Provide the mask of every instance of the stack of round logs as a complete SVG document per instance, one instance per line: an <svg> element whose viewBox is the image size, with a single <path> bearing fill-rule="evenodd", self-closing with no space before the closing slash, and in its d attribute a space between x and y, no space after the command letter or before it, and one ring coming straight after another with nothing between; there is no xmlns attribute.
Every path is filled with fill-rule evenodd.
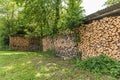
<svg viewBox="0 0 120 80"><path fill-rule="evenodd" d="M40 48L40 39L38 38L25 38L24 36L18 35L16 36L10 36L9 39L10 39L9 42L10 40L9 44L10 48L14 50L19 50L23 51L30 50L39 50Z"/></svg>
<svg viewBox="0 0 120 80"><path fill-rule="evenodd" d="M72 57L76 56L77 50L77 44L78 43L74 42L74 34L72 33L65 33L67 34L62 34L61 36L61 34L56 36L55 35L53 39L50 37L44 38L43 41L43 50L45 51L49 49L54 49L56 53L56 55L65 58L63 59L68 59Z"/></svg>
<svg viewBox="0 0 120 80"><path fill-rule="evenodd" d="M91 23L83 25L79 28L80 36L80 42L78 48L79 46L79 49L82 53L82 58L86 58L87 56L92 57L97 56L103 53L104 54L110 57L114 58L118 60L120 60L120 16L117 16L113 17L106 17L102 19L99 20L95 20Z"/></svg>
<svg viewBox="0 0 120 80"><path fill-rule="evenodd" d="M76 56L77 50L77 45L75 41L74 43L74 35L72 34L65 34L67 35L62 35L55 37L54 42L55 46L55 50L58 56L60 56L64 58L64 59L68 59L72 57Z"/></svg>
<svg viewBox="0 0 120 80"><path fill-rule="evenodd" d="M54 49L54 46L52 37L47 37L42 40L43 44L43 51L51 50Z"/></svg>

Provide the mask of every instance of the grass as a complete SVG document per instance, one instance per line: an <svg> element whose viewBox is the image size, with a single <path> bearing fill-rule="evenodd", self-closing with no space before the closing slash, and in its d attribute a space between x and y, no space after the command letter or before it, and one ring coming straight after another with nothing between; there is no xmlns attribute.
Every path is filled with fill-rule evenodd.
<svg viewBox="0 0 120 80"><path fill-rule="evenodd" d="M103 75L94 74L88 71L84 71L77 68L69 61L68 60L64 61L63 59L53 56L52 52L51 51L45 52L28 52L10 51L0 51L0 80L118 80L109 76ZM50 54L52 55L49 55Z"/></svg>

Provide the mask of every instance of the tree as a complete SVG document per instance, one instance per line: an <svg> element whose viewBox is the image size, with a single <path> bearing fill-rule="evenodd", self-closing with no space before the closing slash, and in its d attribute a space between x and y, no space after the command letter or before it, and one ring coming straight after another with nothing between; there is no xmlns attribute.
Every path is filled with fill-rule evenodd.
<svg viewBox="0 0 120 80"><path fill-rule="evenodd" d="M53 33L57 33L58 29L57 31L58 22L60 18L60 8L61 0L56 0L55 3L55 21L53 29Z"/></svg>
<svg viewBox="0 0 120 80"><path fill-rule="evenodd" d="M22 10L20 9L22 11L17 11L17 14L15 14L16 12L13 13L17 16L12 19L14 19L18 20L14 23L17 23L11 26L17 26L16 28L12 28L12 29L16 30L12 32L15 32L22 31L26 33L28 37L36 36L40 36L41 38L45 36L52 35L50 34L55 34L61 31L62 30L71 29L77 26L82 23L83 17L83 8L80 6L82 2L82 0L9 0L7 1L14 2L17 7L22 8ZM16 11L15 7L13 10L14 11ZM12 8L9 9L12 10ZM18 8L17 10L19 10Z"/></svg>
<svg viewBox="0 0 120 80"><path fill-rule="evenodd" d="M16 18L16 7L17 9L16 3L12 0L8 0L4 1L6 0L1 0L0 3L1 3L0 6L1 4L0 11L1 16L2 14L1 18L3 18L4 17L6 21L6 29L8 29L8 33L11 34L12 30L12 28L14 24L13 20Z"/></svg>
<svg viewBox="0 0 120 80"><path fill-rule="evenodd" d="M53 3L53 2L50 1L52 0L35 0L31 1L27 1L25 4L23 14L24 12L25 21L26 19L26 24L27 28L31 27L30 26L34 29L33 30L31 33L29 30L26 31L30 34L31 34L30 37L31 35L36 36L34 35L38 36L42 37L47 34L48 33L50 33L48 29L50 29L51 26L53 26L54 19L53 21L54 15L52 14L56 11L52 10L55 8L52 7ZM47 30L47 33L46 32Z"/></svg>
<svg viewBox="0 0 120 80"><path fill-rule="evenodd" d="M120 2L120 0L107 0L105 4L108 6L111 6L112 5Z"/></svg>
<svg viewBox="0 0 120 80"><path fill-rule="evenodd" d="M80 6L82 2L81 0L68 0L68 6L66 16L65 15L66 20L66 24L65 25L70 29L72 29L76 27L80 27L78 26L83 23L83 18L84 20L83 15L83 11L84 11L82 7Z"/></svg>
<svg viewBox="0 0 120 80"><path fill-rule="evenodd" d="M1 24L0 27L0 32L1 42L6 45L8 45L9 41L9 35L13 33L15 32L12 30L14 30L14 26L16 18L17 18L17 14L18 10L17 11L18 6L17 6L15 1L11 0L0 0L0 20Z"/></svg>

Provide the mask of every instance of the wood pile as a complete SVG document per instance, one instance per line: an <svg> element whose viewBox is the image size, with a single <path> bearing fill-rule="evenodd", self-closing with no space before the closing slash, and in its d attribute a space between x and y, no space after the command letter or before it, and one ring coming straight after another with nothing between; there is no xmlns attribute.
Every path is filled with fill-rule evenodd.
<svg viewBox="0 0 120 80"><path fill-rule="evenodd" d="M114 58L118 60L120 60L120 16L117 16L113 17L106 17L102 19L98 20L95 20L91 23L83 25L79 28L80 36L80 42L78 46L80 51L82 52L82 57L83 59L87 57L87 56L92 57L97 56L101 54L104 54L110 57Z"/></svg>
<svg viewBox="0 0 120 80"><path fill-rule="evenodd" d="M64 59L68 59L72 57L76 56L77 50L77 44L78 43L74 42L74 35L72 34L65 34L67 35L62 35L58 36L54 39L55 49L57 55L63 57Z"/></svg>
<svg viewBox="0 0 120 80"><path fill-rule="evenodd" d="M29 50L33 50L31 51L37 50L41 50L39 49L43 46L40 46L40 38L36 37L32 38L30 38L29 41Z"/></svg>
<svg viewBox="0 0 120 80"><path fill-rule="evenodd" d="M54 49L56 53L56 55L65 58L63 59L68 59L72 57L76 56L77 48L77 43L74 42L74 35L72 34L67 34L69 33L66 34L62 35L64 34L56 36L52 39L51 37L46 37L48 38L43 39L43 50L45 51L50 49Z"/></svg>
<svg viewBox="0 0 120 80"><path fill-rule="evenodd" d="M10 43L9 44L10 48L14 50L27 51L39 50L40 48L40 39L38 38L25 38L24 36L18 35L16 36L11 36L9 37L10 41L9 39Z"/></svg>
<svg viewBox="0 0 120 80"><path fill-rule="evenodd" d="M82 51L82 59L86 58L87 56L92 57L99 56L100 54L104 54L112 58L114 58L118 60L120 60L120 16L115 16L113 17L106 17L102 19L98 20L91 21L93 22L91 23L82 25L79 29L80 38L80 42L78 43L78 47L76 42L74 42L74 38L73 34L75 33L70 34L66 33L61 35L56 36L53 40L51 37L46 37L48 38L43 39L43 50L45 51L49 49L55 49L57 55L58 55L65 58L76 56L76 55L78 48L81 53Z"/></svg>
<svg viewBox="0 0 120 80"><path fill-rule="evenodd" d="M51 50L54 49L53 39L51 37L47 37L42 40L43 44L43 51Z"/></svg>

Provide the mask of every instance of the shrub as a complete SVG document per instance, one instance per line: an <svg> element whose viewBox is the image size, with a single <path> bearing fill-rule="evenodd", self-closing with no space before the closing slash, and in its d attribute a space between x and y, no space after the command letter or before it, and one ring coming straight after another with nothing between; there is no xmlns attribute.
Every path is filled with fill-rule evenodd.
<svg viewBox="0 0 120 80"><path fill-rule="evenodd" d="M100 55L100 56L92 58L89 58L89 57L86 59L82 61L78 60L74 61L76 66L77 66L85 70L88 70L95 73L108 74L112 75L111 76L119 78L120 76L120 61L118 61L114 59L108 57L104 55Z"/></svg>
<svg viewBox="0 0 120 80"><path fill-rule="evenodd" d="M52 56L57 57L54 49L47 49L49 50L42 52L45 54L47 54Z"/></svg>

